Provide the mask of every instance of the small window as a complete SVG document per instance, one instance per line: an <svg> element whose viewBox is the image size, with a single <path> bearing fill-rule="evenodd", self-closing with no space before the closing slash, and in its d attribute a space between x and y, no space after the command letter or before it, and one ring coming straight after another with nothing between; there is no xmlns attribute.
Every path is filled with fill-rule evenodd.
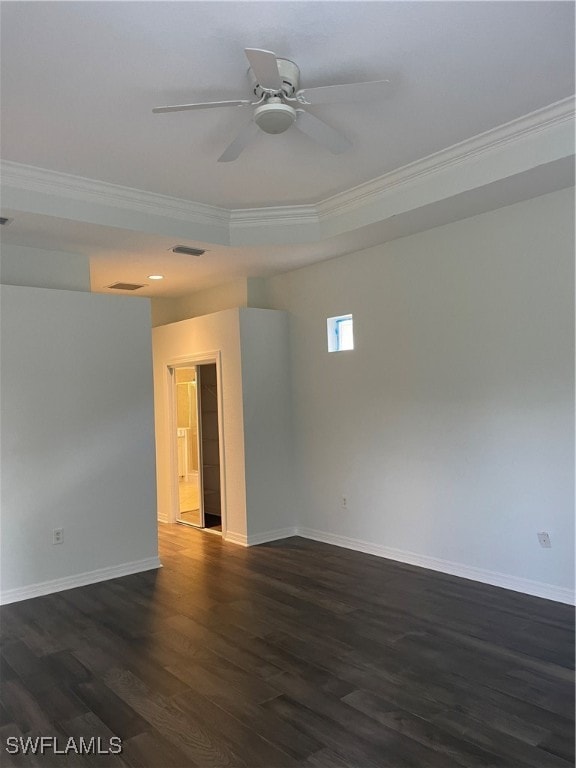
<svg viewBox="0 0 576 768"><path fill-rule="evenodd" d="M353 316L349 314L326 319L327 320L328 351L331 352L350 350L354 349L353 328Z"/></svg>

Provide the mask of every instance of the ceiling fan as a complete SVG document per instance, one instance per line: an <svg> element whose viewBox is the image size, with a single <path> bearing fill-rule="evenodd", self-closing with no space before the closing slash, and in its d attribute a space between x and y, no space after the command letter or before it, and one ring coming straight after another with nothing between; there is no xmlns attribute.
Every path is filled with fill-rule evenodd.
<svg viewBox="0 0 576 768"><path fill-rule="evenodd" d="M303 107L342 102L371 101L385 95L390 86L390 80L385 80L299 89L299 68L295 63L287 59L277 57L275 53L265 50L249 48L244 50L250 65L248 72L256 100L231 100L156 107L151 111L161 113L227 107L254 107L252 117L241 129L236 137L219 158L218 163L236 160L244 148L260 130L272 134L282 133L294 125L304 133L338 155L352 145L347 138Z"/></svg>

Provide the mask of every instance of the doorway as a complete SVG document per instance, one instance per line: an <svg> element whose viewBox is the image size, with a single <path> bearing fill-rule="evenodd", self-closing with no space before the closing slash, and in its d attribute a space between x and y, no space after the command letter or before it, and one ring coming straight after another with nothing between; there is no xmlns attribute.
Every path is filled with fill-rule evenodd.
<svg viewBox="0 0 576 768"><path fill-rule="evenodd" d="M176 409L178 496L177 522L203 527L200 500L200 487L197 396L196 366L175 368Z"/></svg>
<svg viewBox="0 0 576 768"><path fill-rule="evenodd" d="M220 404L218 388L218 373L216 363L184 364L170 368L174 410L174 450L173 472L176 476L175 511L174 520L179 523L217 533L222 534L222 510L220 444Z"/></svg>

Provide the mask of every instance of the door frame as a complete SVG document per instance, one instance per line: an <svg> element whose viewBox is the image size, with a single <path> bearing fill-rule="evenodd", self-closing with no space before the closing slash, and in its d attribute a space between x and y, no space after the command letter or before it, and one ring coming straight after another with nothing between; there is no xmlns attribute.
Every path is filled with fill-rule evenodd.
<svg viewBox="0 0 576 768"><path fill-rule="evenodd" d="M221 350L216 350L175 357L165 361L165 368L167 401L168 427L170 435L169 448L170 486L169 490L170 502L170 508L168 518L168 523L177 523L179 502L178 483L177 424L176 401L176 385L173 371L177 368L196 366L206 364L215 364L217 379L217 398L220 472L222 537L225 538L227 530L227 504L223 416L222 368L221 359ZM199 476L202 468L199 463Z"/></svg>

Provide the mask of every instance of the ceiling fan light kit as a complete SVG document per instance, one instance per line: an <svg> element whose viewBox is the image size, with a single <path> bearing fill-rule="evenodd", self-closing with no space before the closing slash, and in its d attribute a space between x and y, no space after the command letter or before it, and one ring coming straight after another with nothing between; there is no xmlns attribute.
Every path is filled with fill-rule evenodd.
<svg viewBox="0 0 576 768"><path fill-rule="evenodd" d="M270 134L285 133L293 124L311 138L337 154L349 148L352 142L322 120L301 107L351 101L372 102L386 93L390 85L388 80L325 86L306 89L299 89L300 71L297 65L290 60L278 57L271 51L247 48L245 52L250 65L248 72L252 87L252 92L258 101L234 100L174 105L154 108L153 113L160 113L226 107L253 107L254 111L250 121L242 127L236 137L219 158L218 162L234 161L259 130Z"/></svg>
<svg viewBox="0 0 576 768"><path fill-rule="evenodd" d="M282 102L280 98L272 97L264 104L257 107L254 112L254 120L260 129L269 134L277 134L285 132L295 122L297 115L296 110L291 106Z"/></svg>

